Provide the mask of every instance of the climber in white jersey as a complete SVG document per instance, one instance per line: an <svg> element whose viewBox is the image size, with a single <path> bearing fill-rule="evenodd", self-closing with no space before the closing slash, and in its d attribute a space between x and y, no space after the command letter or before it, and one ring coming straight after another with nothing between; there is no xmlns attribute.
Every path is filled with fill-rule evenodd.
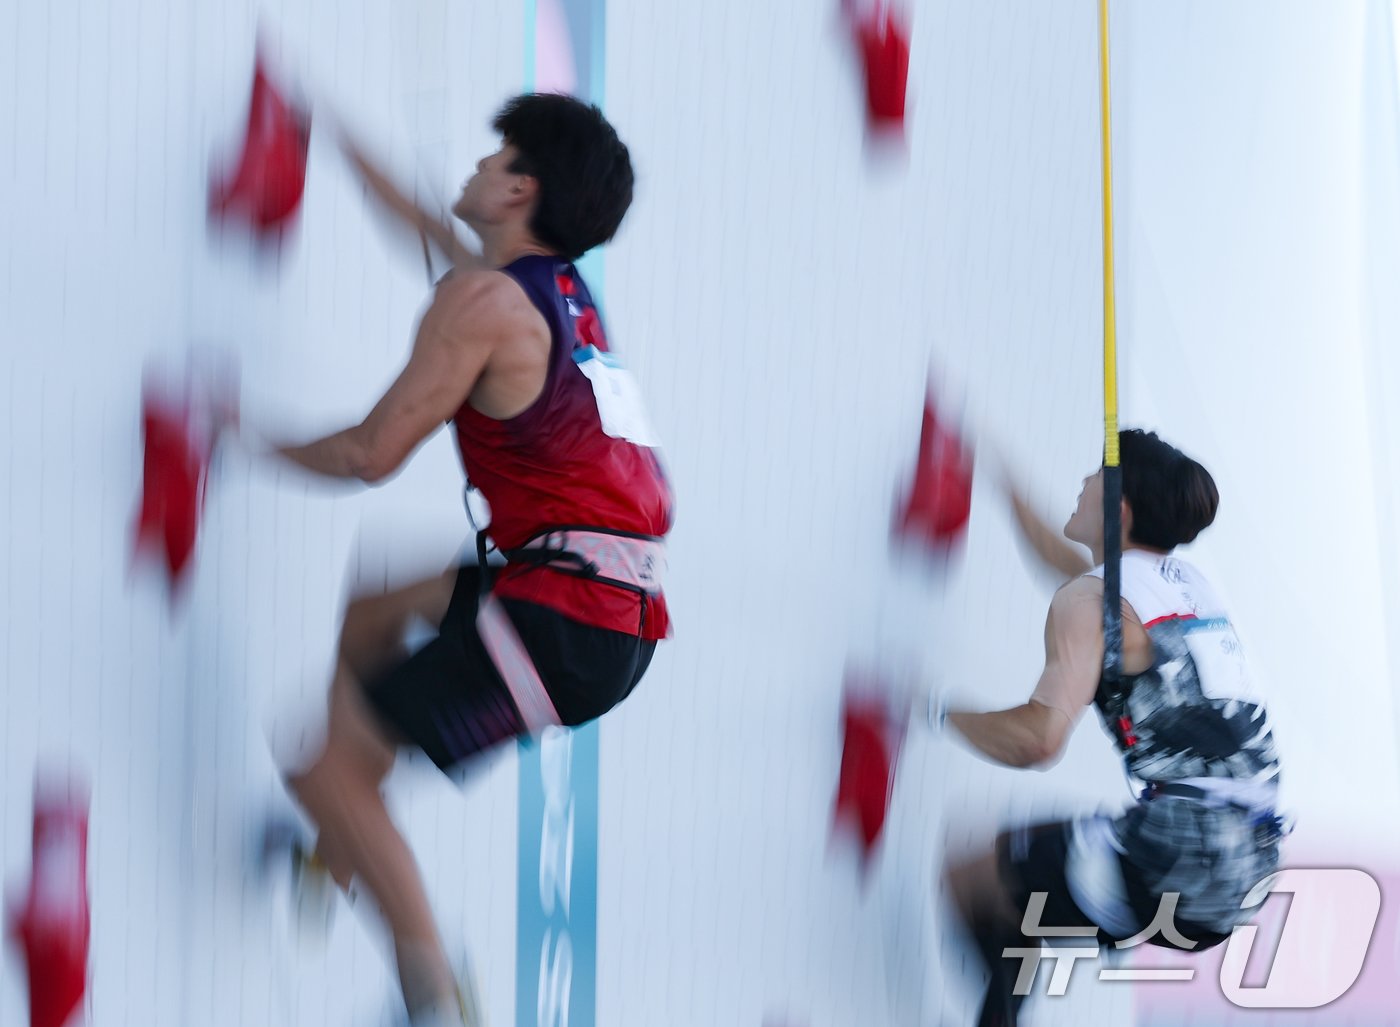
<svg viewBox="0 0 1400 1027"><path fill-rule="evenodd" d="M949 711L940 703L930 704L931 720L951 726L982 755L1005 765L1028 768L1054 762L1086 707L1093 706L1142 792L1136 804L1117 817L1099 815L1005 832L997 840L994 852L949 870L950 890L992 974L979 1025L1016 1024L1020 1000L1012 991L1022 960L1004 957L1004 949L1040 946L1020 932L1033 893L1046 893L1039 924L1049 928L1081 928L1089 935L1072 938L1074 945L1139 940L1197 951L1218 943L1252 913L1243 904L1249 890L1277 867L1280 821L1275 811L1279 763L1262 695L1252 679L1225 607L1199 569L1170 554L1213 522L1219 500L1215 484L1206 469L1151 433L1130 429L1120 433L1122 480L1122 681L1114 688L1103 682L1103 471L1087 477L1077 507L1060 537L1037 518L1015 485L1006 485L1018 522L1041 560L1071 578L1055 595L1046 621L1046 665L1028 702L1012 709L992 712ZM1093 564L1071 542L1089 548Z"/></svg>

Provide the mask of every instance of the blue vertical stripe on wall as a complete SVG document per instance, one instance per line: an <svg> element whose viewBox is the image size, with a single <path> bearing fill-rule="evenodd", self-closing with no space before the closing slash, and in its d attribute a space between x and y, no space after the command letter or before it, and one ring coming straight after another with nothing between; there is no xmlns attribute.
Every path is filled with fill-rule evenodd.
<svg viewBox="0 0 1400 1027"><path fill-rule="evenodd" d="M521 747L519 764L518 895L516 1027L594 1027L596 1019L599 734L596 722L574 731L553 733ZM564 0L581 98L602 104L605 0ZM536 32L537 0L526 0L524 89L533 89L537 76ZM601 297L602 257L596 250L579 263L595 297Z"/></svg>

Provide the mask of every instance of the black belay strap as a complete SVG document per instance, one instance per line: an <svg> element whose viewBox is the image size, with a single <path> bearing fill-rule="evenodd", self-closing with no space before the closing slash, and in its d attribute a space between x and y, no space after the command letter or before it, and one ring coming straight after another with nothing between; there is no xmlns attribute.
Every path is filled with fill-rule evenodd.
<svg viewBox="0 0 1400 1027"><path fill-rule="evenodd" d="M1101 676L1094 702L1106 726L1113 735L1120 748L1126 751L1134 747L1138 740L1131 718L1127 711L1127 703L1131 685L1120 674L1106 671Z"/></svg>
<svg viewBox="0 0 1400 1027"><path fill-rule="evenodd" d="M1104 649L1102 671L1095 701L1120 748L1126 751L1136 745L1137 739L1131 720L1127 713L1127 703L1130 686L1122 672L1122 647L1123 639L1121 597L1122 550L1121 543L1121 514L1122 492L1121 468L1117 464L1116 437L1111 456L1106 445L1105 464L1102 472L1104 495L1103 630Z"/></svg>

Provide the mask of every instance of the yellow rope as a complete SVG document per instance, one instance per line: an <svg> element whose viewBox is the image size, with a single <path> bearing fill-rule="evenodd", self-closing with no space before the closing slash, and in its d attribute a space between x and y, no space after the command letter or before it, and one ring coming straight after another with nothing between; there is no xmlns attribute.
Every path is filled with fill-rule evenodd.
<svg viewBox="0 0 1400 1027"><path fill-rule="evenodd" d="M1117 468L1119 462L1114 258L1113 229L1109 51L1108 0L1099 0L1099 55L1101 114L1103 224L1104 376L1104 424L1105 428L1104 465Z"/></svg>

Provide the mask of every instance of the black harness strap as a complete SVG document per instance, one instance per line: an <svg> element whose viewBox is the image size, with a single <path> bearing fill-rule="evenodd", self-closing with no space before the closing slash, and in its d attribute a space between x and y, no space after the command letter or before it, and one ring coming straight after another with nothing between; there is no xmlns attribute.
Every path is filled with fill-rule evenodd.
<svg viewBox="0 0 1400 1027"><path fill-rule="evenodd" d="M1131 686L1122 673L1121 554L1121 514L1122 492L1121 466L1105 466L1103 470L1104 500L1104 595L1103 618L1104 648L1102 672L1095 702L1122 749L1131 749L1138 741L1126 707Z"/></svg>

